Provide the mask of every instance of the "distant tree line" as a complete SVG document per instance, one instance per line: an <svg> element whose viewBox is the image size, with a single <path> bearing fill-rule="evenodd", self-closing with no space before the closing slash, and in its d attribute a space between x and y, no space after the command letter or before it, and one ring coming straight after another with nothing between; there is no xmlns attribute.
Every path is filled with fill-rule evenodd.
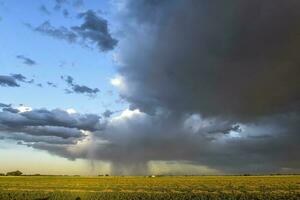
<svg viewBox="0 0 300 200"><path fill-rule="evenodd" d="M18 171L7 172L6 174L2 173L0 173L0 176L21 176L23 173L21 171L17 170Z"/></svg>
<svg viewBox="0 0 300 200"><path fill-rule="evenodd" d="M97 176L106 176L106 177L110 175L108 174L100 174Z"/></svg>

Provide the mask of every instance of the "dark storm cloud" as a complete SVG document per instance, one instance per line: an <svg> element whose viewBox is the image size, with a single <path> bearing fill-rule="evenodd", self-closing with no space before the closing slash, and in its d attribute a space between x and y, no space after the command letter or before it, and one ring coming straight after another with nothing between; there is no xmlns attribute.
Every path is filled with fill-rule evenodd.
<svg viewBox="0 0 300 200"><path fill-rule="evenodd" d="M47 15L51 15L51 13L45 5L41 5L39 8L39 9L42 13Z"/></svg>
<svg viewBox="0 0 300 200"><path fill-rule="evenodd" d="M25 142L25 144L31 143L44 143L56 145L66 145L68 144L73 145L77 143L78 139L74 138L64 138L53 136L35 136L22 133L9 133L11 134L7 134L4 138L4 135L3 138L12 140L16 140L20 142L23 144L21 141Z"/></svg>
<svg viewBox="0 0 300 200"><path fill-rule="evenodd" d="M133 169L132 173L139 173L140 166L145 167L150 160L183 160L229 173L242 173L246 172L257 173L282 172L283 169L288 169L292 172L300 172L300 161L297 154L299 150L300 98L299 66L300 60L298 55L300 43L299 32L300 2L292 0L284 1L276 0L258 1L235 0L227 1L176 1L126 1L123 17L124 21L125 39L120 42L120 58L123 64L118 71L124 80L124 88L120 88L122 97L130 103L132 109L138 108L144 112L146 117L130 117L121 124L109 124L106 130L98 136L108 142L107 145L94 145L95 158L111 161L116 172L125 169ZM193 114L201 114L201 119L194 119ZM141 169L140 173L145 173L145 169Z"/></svg>
<svg viewBox="0 0 300 200"><path fill-rule="evenodd" d="M17 58L23 61L23 63L30 66L38 64L36 63L37 62L23 55L19 55L15 57L17 57Z"/></svg>
<svg viewBox="0 0 300 200"><path fill-rule="evenodd" d="M79 138L84 137L84 135L80 130L73 128L60 127L52 126L27 126L21 128L19 127L15 129L13 128L8 129L10 128L5 129L6 132L17 133L26 133L22 135L26 138L28 138L28 137L37 139L40 138L60 138L64 139L73 138ZM27 143L28 141L23 140ZM12 134L8 134L9 136ZM8 139L12 139L11 137ZM32 141L30 142L35 142L33 141ZM45 137L42 136L47 136Z"/></svg>
<svg viewBox="0 0 300 200"><path fill-rule="evenodd" d="M55 126L28 126L22 130L27 133L27 134L39 136L41 135L44 136L54 136L63 138L76 137L74 138L82 137L83 135L78 129L74 128L70 128Z"/></svg>
<svg viewBox="0 0 300 200"><path fill-rule="evenodd" d="M71 152L67 150L72 145L53 144L46 143L42 143L38 142L40 143L34 143L28 146L34 147L33 148L47 151L51 154L56 155L67 158L70 160L74 160L78 158L87 158L87 152L79 152L75 151Z"/></svg>
<svg viewBox="0 0 300 200"><path fill-rule="evenodd" d="M120 69L120 73L125 77L128 90L122 94L133 106L152 113L159 108L165 108L182 113L189 112L199 112L206 116L214 116L219 115L237 118L239 120L247 120L262 116L289 111L299 108L300 92L300 83L298 79L300 58L298 54L300 43L299 33L300 3L293 0L284 1L276 0L258 1L232 0L228 1L132 1L128 3L130 15L136 22L127 34L128 42L121 53L122 58L126 66Z"/></svg>
<svg viewBox="0 0 300 200"><path fill-rule="evenodd" d="M83 85L79 85L75 83L73 78L70 76L62 77L62 79L66 81L66 83L72 88L70 89L66 89L66 92L69 93L86 94L91 97L94 97L100 90L97 88L95 88L93 89L87 86Z"/></svg>
<svg viewBox="0 0 300 200"><path fill-rule="evenodd" d="M242 132L242 130L241 130L239 125L233 125L233 126L226 129L216 130L209 132L207 133L219 133L228 134L232 131L238 132Z"/></svg>
<svg viewBox="0 0 300 200"><path fill-rule="evenodd" d="M149 161L161 160L166 161L178 160L190 162L194 164L207 166L212 169L216 169L224 173L268 173L281 172L285 168L289 168L291 172L299 172L299 157L298 159L299 146L296 141L300 140L298 132L300 121L299 115L292 114L288 116L282 115L265 119L249 124L243 126L243 132L237 130L234 124L227 122L200 119L194 123L191 123L191 117L174 119L174 116L150 116L145 114L136 117L119 120L109 124L103 133L95 136L109 142L103 145L97 144L93 138L95 145L91 145L89 151L94 153L89 155L94 159L106 160L113 163L113 174L122 174L125 170L129 174L147 174L147 165ZM231 129L230 134L226 131ZM196 126L192 128L189 126Z"/></svg>
<svg viewBox="0 0 300 200"><path fill-rule="evenodd" d="M29 110L23 112L18 108L14 108L10 107L4 107L0 113L0 135L8 139L18 140L29 143L45 143L58 145L65 144L73 145L88 136L83 131L98 131L103 129L104 123L100 122L100 116L89 114L79 114L77 113L71 114L65 111L57 109L49 111L45 109Z"/></svg>
<svg viewBox="0 0 300 200"><path fill-rule="evenodd" d="M224 173L231 173L235 174L246 173L273 173L282 172L287 169L292 173L296 173L299 165L298 153L300 149L295 141L299 141L299 136L298 132L299 128L300 116L294 112L289 115L279 115L261 119L252 123L246 124L240 124L239 128L232 122L216 118L208 119L204 119L197 115L189 115L177 118L172 115L166 114L152 116L134 111L132 115L121 115L115 118L106 125L105 128L93 129L92 137L86 146L77 148L76 142L83 137L74 138L65 133L68 137L65 138L46 134L42 131L32 132L27 130L26 136L15 133L10 135L10 139L21 140L30 144L34 148L45 150L51 153L73 160L77 158L85 158L108 161L112 163L112 174L138 174L143 175L148 173L148 161L171 161L175 160L189 162L196 165L207 166L212 169L216 169ZM5 117L10 119L15 122L11 117ZM75 148L71 152L69 148Z"/></svg>
<svg viewBox="0 0 300 200"><path fill-rule="evenodd" d="M6 75L0 75L0 86L9 87L20 87L20 85L19 85L14 77Z"/></svg>
<svg viewBox="0 0 300 200"><path fill-rule="evenodd" d="M65 111L57 109L51 111L44 109L39 109L30 111L14 113L6 112L0 112L0 124L4 125L4 126L13 128L17 127L40 126L59 126L63 127L81 129L91 131L97 130L101 128L99 121L100 117L96 115L88 114L90 115L70 114Z"/></svg>
<svg viewBox="0 0 300 200"><path fill-rule="evenodd" d="M80 14L79 17L83 19L83 24L69 28L62 26L58 28L53 26L49 21L47 21L40 25L34 28L31 24L24 24L29 28L34 31L59 39L68 41L70 43L80 43L83 47L92 48L95 46L101 51L105 52L114 49L116 46L118 41L112 37L108 27L108 22L100 16L98 16L92 9ZM68 11L64 9L64 16L68 16Z"/></svg>

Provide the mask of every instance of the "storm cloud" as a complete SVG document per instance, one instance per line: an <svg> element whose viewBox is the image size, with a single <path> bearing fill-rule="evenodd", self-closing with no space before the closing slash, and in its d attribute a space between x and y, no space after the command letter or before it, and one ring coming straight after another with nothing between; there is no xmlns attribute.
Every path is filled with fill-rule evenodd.
<svg viewBox="0 0 300 200"><path fill-rule="evenodd" d="M128 9L133 20L132 26L120 55L124 66L119 69L128 89L121 94L134 106L148 113L153 113L159 108L167 109L181 113L192 112L198 112L205 116L219 116L232 117L238 120L250 120L262 116L292 111L299 108L299 97L300 84L298 76L300 59L297 54L300 42L299 33L299 11L300 4L293 0L285 1L237 1L233 0L228 2L216 1L212 2L200 1L128 1Z"/></svg>
<svg viewBox="0 0 300 200"><path fill-rule="evenodd" d="M244 173L267 173L284 172L287 168L290 173L299 171L299 157L298 159L299 145L295 141L299 140L298 129L299 131L299 115L282 116L282 115L270 118L266 118L252 123L244 124L240 124L242 131L236 130L236 125L232 122L225 121L221 119L204 119L196 115L191 115L176 118L165 114L161 115L151 116L135 111L131 111L131 115L122 115L113 119L108 125L104 133L95 135L108 143L98 145L95 138L91 146L93 159L107 160L113 163L112 174L147 174L149 161L174 161L189 162L196 165L207 166L208 168L231 174Z"/></svg>
<svg viewBox="0 0 300 200"><path fill-rule="evenodd" d="M201 166L206 166L210 169L229 174L254 173L297 173L299 165L298 153L300 149L296 142L299 138L298 134L299 126L299 115L279 115L261 119L251 123L245 124L239 124L241 131L236 129L237 125L233 122L226 121L216 118L205 119L198 115L189 115L176 118L173 115L163 114L153 116L136 110L132 111L126 110L118 116L112 118L101 131L94 131L84 147L77 145L71 145L77 151L70 151L70 146L62 146L58 144L38 143L34 143L32 147L48 151L51 153L71 159L81 158L106 161L112 163L111 174L136 175L143 175L149 173L149 161L165 161L169 162L176 161L183 163L188 163Z"/></svg>
<svg viewBox="0 0 300 200"><path fill-rule="evenodd" d="M0 134L7 139L12 139L31 143L46 143L59 145L62 144L75 144L79 141L84 139L89 136L89 132L98 131L104 129L104 123L100 121L101 117L97 115L89 114L68 113L67 111L56 109L51 111L44 109L31 109L13 108L9 105L3 104L2 109L0 112Z"/></svg>
<svg viewBox="0 0 300 200"><path fill-rule="evenodd" d="M119 18L125 19L123 26L125 37L119 44L118 58L122 64L119 68L119 76L123 79L119 87L122 98L129 102L132 111L139 110L145 118L134 117L122 124L108 126L102 137L111 142L101 149L95 144L96 157L115 162L116 170L131 169L138 171L135 166L147 166L148 161L159 160L183 160L230 173L240 173L247 172L256 173L279 172L286 168L293 172L299 172L300 162L296 152L299 152L299 121L300 96L299 67L300 59L298 55L300 43L299 14L300 3L293 0L283 1L277 0L257 1L236 0L226 1L129 1L124 1L123 12ZM191 123L190 130L185 126L187 122Z"/></svg>

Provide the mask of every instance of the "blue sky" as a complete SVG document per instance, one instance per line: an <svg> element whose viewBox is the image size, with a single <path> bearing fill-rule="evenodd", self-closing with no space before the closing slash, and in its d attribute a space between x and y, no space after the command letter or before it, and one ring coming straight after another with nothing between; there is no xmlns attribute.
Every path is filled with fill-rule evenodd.
<svg viewBox="0 0 300 200"><path fill-rule="evenodd" d="M113 60L113 51L105 52L101 52L96 48L92 49L84 48L78 44L73 44L35 32L23 24L28 23L33 26L37 26L49 20L53 26L59 27L61 26L70 27L80 24L83 20L78 18L78 14L92 8L99 11L100 15L109 20L109 28L113 33L114 29L111 25L115 23L111 18L111 4L107 1L86 1L81 7L74 7L71 2L63 4L61 10L55 10L55 1L21 1L14 0L10 1L2 1L1 11L0 52L0 75L18 74L22 74L29 79L33 78L35 82L43 84L43 87L39 87L33 84L22 84L22 87L12 88L0 87L0 92L6 95L1 95L0 101L4 103L23 104L31 107L38 108L46 107L50 109L57 108L67 109L72 108L80 112L89 113L101 113L108 109L117 110L125 106L114 102L119 99L116 89L110 83L110 79L116 75L116 64ZM85 85L92 88L98 88L102 91L94 98L90 98L80 94L65 94L64 90L67 86L60 76L72 76L77 83L81 85ZM18 55L23 55L37 62L35 66L30 66L23 64L21 60L16 57ZM59 87L55 88L47 86L46 81L54 82ZM39 9L43 5L48 9L51 14L44 13ZM63 16L63 9L67 9L70 14L67 18Z"/></svg>
<svg viewBox="0 0 300 200"><path fill-rule="evenodd" d="M75 26L81 24L83 19L79 19L78 15L90 9L95 11L100 16L108 21L108 27L112 35L117 32L112 15L112 5L110 1L103 0L99 1L84 1L84 4L77 6L73 5L75 1L70 1L67 3L63 3L61 9L55 9L56 1L45 1L31 0L27 1L11 0L1 0L0 9L0 75L22 74L29 80L34 79L34 83L20 83L21 87L0 87L0 102L17 107L21 104L36 109L44 108L50 110L59 108L63 110L72 109L79 113L92 113L100 115L107 110L115 111L122 110L128 106L120 101L117 89L111 83L111 79L115 77L117 73L117 67L113 57L114 50L102 52L96 47L93 49L83 47L79 44L74 44L33 31L25 24L31 24L34 28L48 20L53 26L58 27L62 26L67 27ZM0 171L7 171L12 170L16 167L28 173L61 174L83 174L98 173L97 170L87 167L89 162L81 160L73 161L41 151L18 145L12 140L0 140L0 162L4 164L0 167ZM100 92L94 97L76 93L68 94L65 91L68 87L67 83L60 76L71 76L78 85L84 85L90 88L99 88ZM22 60L17 58L19 54L36 62L35 66L24 64ZM32 167L32 163L38 163L44 166L44 171L39 168ZM50 13L48 14L40 10L43 5ZM49 86L46 82L51 82L58 86L56 88ZM69 13L69 17L65 17L62 12L66 9ZM37 86L42 83L42 87Z"/></svg>

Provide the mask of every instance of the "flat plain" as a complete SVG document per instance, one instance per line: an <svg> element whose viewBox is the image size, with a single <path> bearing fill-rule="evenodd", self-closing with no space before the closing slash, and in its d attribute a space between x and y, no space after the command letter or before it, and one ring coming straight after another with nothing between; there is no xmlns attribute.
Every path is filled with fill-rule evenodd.
<svg viewBox="0 0 300 200"><path fill-rule="evenodd" d="M103 199L107 200L116 199L170 199L212 199L210 200L235 199L291 199L295 200L300 199L300 175L293 176L173 176L151 177L117 177L112 176L106 177L87 177L65 176L38 176L0 177L0 200L82 200Z"/></svg>

